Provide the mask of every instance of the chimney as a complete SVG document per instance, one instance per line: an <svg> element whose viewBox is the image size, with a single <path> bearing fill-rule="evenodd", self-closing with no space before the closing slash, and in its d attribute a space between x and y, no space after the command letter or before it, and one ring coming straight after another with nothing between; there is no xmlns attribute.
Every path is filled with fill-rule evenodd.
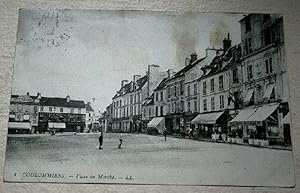
<svg viewBox="0 0 300 193"><path fill-rule="evenodd" d="M228 39L224 38L223 42L223 46L224 54L231 46L230 34L228 32L227 38Z"/></svg>
<svg viewBox="0 0 300 193"><path fill-rule="evenodd" d="M127 80L122 80L121 83L121 88L129 81Z"/></svg>
<svg viewBox="0 0 300 193"><path fill-rule="evenodd" d="M41 93L39 92L37 92L37 98L40 99L41 99Z"/></svg>
<svg viewBox="0 0 300 193"><path fill-rule="evenodd" d="M190 58L186 58L185 61L185 66L188 66L190 63Z"/></svg>
<svg viewBox="0 0 300 193"><path fill-rule="evenodd" d="M67 95L66 100L66 102L70 102L70 97L71 96Z"/></svg>
<svg viewBox="0 0 300 193"><path fill-rule="evenodd" d="M197 60L197 54L195 52L191 54L191 58L190 63L191 64L195 61Z"/></svg>
<svg viewBox="0 0 300 193"><path fill-rule="evenodd" d="M173 73L175 73L173 69L169 69L167 70L168 78L169 78L175 74Z"/></svg>
<svg viewBox="0 0 300 193"><path fill-rule="evenodd" d="M141 75L134 75L133 77L133 81L135 84L140 77L141 79Z"/></svg>

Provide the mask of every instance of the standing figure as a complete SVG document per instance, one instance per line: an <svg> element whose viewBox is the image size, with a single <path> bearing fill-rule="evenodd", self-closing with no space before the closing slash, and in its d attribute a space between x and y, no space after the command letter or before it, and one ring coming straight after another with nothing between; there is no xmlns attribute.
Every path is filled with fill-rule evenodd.
<svg viewBox="0 0 300 193"><path fill-rule="evenodd" d="M166 127L163 131L163 134L166 142L167 133L166 129Z"/></svg>
<svg viewBox="0 0 300 193"><path fill-rule="evenodd" d="M123 139L122 137L122 133L121 133L119 138L120 144L118 146L119 149L123 148L122 147L121 148Z"/></svg>
<svg viewBox="0 0 300 193"><path fill-rule="evenodd" d="M99 149L104 149L102 148L103 140L103 133L101 130L99 138Z"/></svg>

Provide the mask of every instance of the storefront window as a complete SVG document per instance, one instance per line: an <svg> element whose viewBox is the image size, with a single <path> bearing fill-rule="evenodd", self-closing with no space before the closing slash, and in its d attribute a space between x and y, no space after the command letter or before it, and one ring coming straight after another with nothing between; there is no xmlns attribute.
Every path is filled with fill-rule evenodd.
<svg viewBox="0 0 300 193"><path fill-rule="evenodd" d="M269 127L268 128L268 135L271 137L275 137L279 136L279 127L273 126Z"/></svg>

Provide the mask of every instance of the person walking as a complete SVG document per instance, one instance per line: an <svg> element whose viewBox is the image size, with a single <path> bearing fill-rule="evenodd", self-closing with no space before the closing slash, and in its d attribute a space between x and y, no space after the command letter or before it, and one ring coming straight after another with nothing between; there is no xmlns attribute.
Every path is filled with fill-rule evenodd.
<svg viewBox="0 0 300 193"><path fill-rule="evenodd" d="M103 142L103 133L101 130L99 138L99 149L104 149L102 148Z"/></svg>
<svg viewBox="0 0 300 193"><path fill-rule="evenodd" d="M121 133L119 138L120 144L119 142L118 148L121 149L122 147L121 148L123 140L122 135L122 133Z"/></svg>

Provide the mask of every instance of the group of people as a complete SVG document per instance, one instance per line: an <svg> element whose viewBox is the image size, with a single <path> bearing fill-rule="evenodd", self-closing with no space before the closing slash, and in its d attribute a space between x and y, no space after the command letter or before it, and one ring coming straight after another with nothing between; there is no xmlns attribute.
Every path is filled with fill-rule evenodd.
<svg viewBox="0 0 300 193"><path fill-rule="evenodd" d="M103 146L103 133L101 130L99 138L99 149L103 149L102 144ZM119 137L119 142L120 142L118 146L119 149L123 148L122 147L123 139L122 132Z"/></svg>

